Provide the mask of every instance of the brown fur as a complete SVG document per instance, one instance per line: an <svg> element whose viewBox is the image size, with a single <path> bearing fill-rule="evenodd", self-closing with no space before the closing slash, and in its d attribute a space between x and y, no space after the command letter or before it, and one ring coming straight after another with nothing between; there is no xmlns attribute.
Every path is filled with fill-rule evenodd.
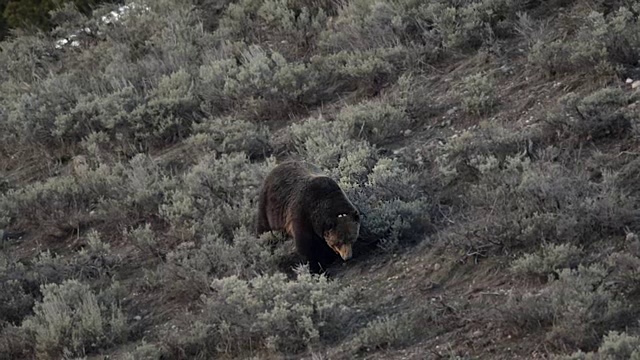
<svg viewBox="0 0 640 360"><path fill-rule="evenodd" d="M336 182L320 172L318 168L308 163L297 161L286 161L277 166L265 177L259 200L258 221L256 231L258 236L267 231L283 231L294 239L297 252L307 260L312 271L317 272L337 258L338 254L345 262L352 257L352 246L358 237L360 228L360 214Z"/></svg>

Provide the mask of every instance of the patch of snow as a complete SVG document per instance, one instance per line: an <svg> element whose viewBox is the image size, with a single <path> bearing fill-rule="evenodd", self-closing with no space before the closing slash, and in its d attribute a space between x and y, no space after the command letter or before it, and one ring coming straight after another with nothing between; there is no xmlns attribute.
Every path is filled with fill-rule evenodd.
<svg viewBox="0 0 640 360"><path fill-rule="evenodd" d="M121 6L116 10L112 11L106 15L102 16L101 19L102 23L106 24L110 24L115 23L122 20L127 14L131 10L140 9L144 12L152 10L149 6L145 5L139 5L136 3L131 3L126 5ZM68 44L74 47L80 46L80 42L76 40L70 41L72 39L76 38L78 34L83 31L88 34L92 34L92 30L88 27L86 27L81 30L79 30L72 34L67 38L57 40L55 47L59 49ZM102 34L98 31L98 35Z"/></svg>
<svg viewBox="0 0 640 360"><path fill-rule="evenodd" d="M68 40L66 39L60 39L56 41L56 48L61 48L62 46L67 44L68 42Z"/></svg>

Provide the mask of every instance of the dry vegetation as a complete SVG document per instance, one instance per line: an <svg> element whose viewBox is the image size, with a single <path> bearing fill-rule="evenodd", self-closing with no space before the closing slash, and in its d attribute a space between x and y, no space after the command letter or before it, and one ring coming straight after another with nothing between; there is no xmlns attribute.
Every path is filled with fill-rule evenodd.
<svg viewBox="0 0 640 360"><path fill-rule="evenodd" d="M96 20L112 9L105 4L88 17L68 6L52 16L56 26L51 34L20 32L0 43L0 226L4 231L0 248L0 359L109 358L113 359L280 358L339 359L460 359L475 358L640 359L640 146L640 91L625 80L640 78L640 1L396 0L160 0L136 7L118 22L106 24ZM253 235L257 196L262 178L279 160L289 157L313 161L339 182L363 213L364 229L352 260L332 267L327 276L313 276L298 264L291 241L278 234ZM88 27L77 46L55 47L56 36Z"/></svg>

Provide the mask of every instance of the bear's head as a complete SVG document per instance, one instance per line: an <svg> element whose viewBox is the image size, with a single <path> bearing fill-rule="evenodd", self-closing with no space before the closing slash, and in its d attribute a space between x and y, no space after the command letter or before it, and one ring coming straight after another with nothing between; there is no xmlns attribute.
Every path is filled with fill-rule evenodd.
<svg viewBox="0 0 640 360"><path fill-rule="evenodd" d="M350 212L344 212L340 213L328 220L324 231L323 236L328 246L339 255L344 261L349 260L352 256L352 246L358 238L360 229L360 216L359 211L355 210Z"/></svg>

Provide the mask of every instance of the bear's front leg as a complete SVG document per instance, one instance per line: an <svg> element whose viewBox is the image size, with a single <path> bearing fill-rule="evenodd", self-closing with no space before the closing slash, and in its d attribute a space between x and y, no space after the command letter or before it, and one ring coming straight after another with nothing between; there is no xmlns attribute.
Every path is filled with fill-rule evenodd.
<svg viewBox="0 0 640 360"><path fill-rule="evenodd" d="M320 241L315 234L310 226L306 226L303 222L295 218L292 222L292 234L296 248L297 253L309 264L309 269L311 273L318 274L322 273L324 271L323 264L321 264L321 257L318 253L318 246L317 242Z"/></svg>

